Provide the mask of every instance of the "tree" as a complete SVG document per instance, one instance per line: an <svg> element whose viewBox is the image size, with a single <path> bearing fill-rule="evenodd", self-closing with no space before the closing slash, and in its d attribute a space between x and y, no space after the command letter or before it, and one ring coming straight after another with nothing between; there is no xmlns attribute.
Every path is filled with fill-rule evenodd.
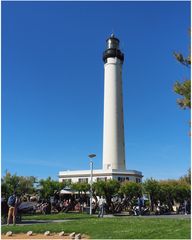
<svg viewBox="0 0 192 240"><path fill-rule="evenodd" d="M180 181L185 182L190 185L191 185L191 168L189 168L188 171L188 173L181 177L180 180Z"/></svg>
<svg viewBox="0 0 192 240"><path fill-rule="evenodd" d="M132 200L134 197L137 198L142 196L142 187L140 183L130 182L126 182L122 183L122 184L120 188L120 192L119 190L120 193L125 195L129 200Z"/></svg>
<svg viewBox="0 0 192 240"><path fill-rule="evenodd" d="M176 82L174 86L174 91L178 94L182 96L184 98L178 99L177 98L177 103L179 104L182 109L191 108L191 81L189 80L187 80L182 83Z"/></svg>
<svg viewBox="0 0 192 240"><path fill-rule="evenodd" d="M7 171L6 172L5 176L2 177L1 182L1 186L2 196L5 196L3 197L8 198L15 190L19 195L30 194L31 194L35 192L35 190L34 183L36 182L36 178L33 176L28 177L20 176L15 175L17 174L11 175L11 173Z"/></svg>
<svg viewBox="0 0 192 240"><path fill-rule="evenodd" d="M190 198L190 185L185 182L178 180L162 180L159 182L160 186L160 199L161 203L167 204L169 207L170 209L175 202L179 203L183 203L184 201L185 200Z"/></svg>
<svg viewBox="0 0 192 240"><path fill-rule="evenodd" d="M177 180L163 180L159 181L160 188L159 195L159 199L162 205L163 203L168 205L171 210L171 208L174 202L174 196L176 195L176 191L174 190L176 190Z"/></svg>
<svg viewBox="0 0 192 240"><path fill-rule="evenodd" d="M177 98L177 102L182 109L191 108L191 80L185 80L184 82L180 83L177 81L174 85L174 91L178 94L182 96L182 98L178 99ZM177 61L181 63L183 65L189 68L190 68L191 64L191 58L190 53L188 57L184 57L181 53L178 53L174 52L174 55Z"/></svg>
<svg viewBox="0 0 192 240"><path fill-rule="evenodd" d="M89 184L85 182L79 182L75 183L72 183L71 188L72 189L76 191L78 191L79 197L80 197L80 201L86 201L86 191L87 193L90 189L90 184Z"/></svg>
<svg viewBox="0 0 192 240"><path fill-rule="evenodd" d="M93 191L94 195L100 196L101 198L101 196L105 196L105 193L106 189L105 191L106 185L105 181L99 180L101 181L94 182L93 185Z"/></svg>
<svg viewBox="0 0 192 240"><path fill-rule="evenodd" d="M39 186L38 186L41 198L49 200L48 199L51 197L49 196L53 196L55 191L59 191L63 189L65 187L65 183L63 182L59 182L51 179L51 177L46 178L48 179L41 179L39 182Z"/></svg>
<svg viewBox="0 0 192 240"><path fill-rule="evenodd" d="M145 180L145 183L144 181L143 185L145 192L149 194L150 196L151 206L152 212L153 210L154 204L157 204L157 202L159 199L160 190L160 186L158 181L152 178Z"/></svg>
<svg viewBox="0 0 192 240"><path fill-rule="evenodd" d="M115 180L109 179L111 180L103 181L102 180L94 183L93 185L93 189L96 195L99 196L104 196L106 199L107 205L110 206L111 204L111 199L116 193L117 195L120 187L120 183L116 180Z"/></svg>
<svg viewBox="0 0 192 240"><path fill-rule="evenodd" d="M189 185L185 183L179 182L181 183L177 182L179 183L175 186L174 192L174 196L173 196L175 201L179 203L183 203L186 200L190 199L191 195L191 189L190 185Z"/></svg>

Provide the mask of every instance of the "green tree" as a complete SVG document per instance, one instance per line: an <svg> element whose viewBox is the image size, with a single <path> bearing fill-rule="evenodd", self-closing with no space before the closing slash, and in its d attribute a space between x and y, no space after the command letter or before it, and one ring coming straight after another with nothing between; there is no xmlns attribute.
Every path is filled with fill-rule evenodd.
<svg viewBox="0 0 192 240"><path fill-rule="evenodd" d="M143 184L144 189L146 193L148 193L150 195L151 207L151 208L153 212L154 204L157 204L158 199L159 201L160 193L160 186L158 181L152 178L145 180L145 182Z"/></svg>
<svg viewBox="0 0 192 240"><path fill-rule="evenodd" d="M90 189L90 185L88 183L84 182L78 182L76 183L72 183L71 185L71 189L79 192L78 193L78 194L80 198L84 201L86 200L86 194Z"/></svg>
<svg viewBox="0 0 192 240"><path fill-rule="evenodd" d="M111 180L103 181L102 180L94 183L93 185L93 189L96 195L99 196L104 196L106 199L106 201L109 207L111 204L111 199L114 195L118 194L119 189L120 187L120 183L116 180L109 179Z"/></svg>
<svg viewBox="0 0 192 240"><path fill-rule="evenodd" d="M51 179L51 177L46 178L48 179L41 179L39 182L38 189L39 187L40 197L44 199L49 199L51 195L52 196L53 196L55 191L59 191L63 189L64 188L66 184L63 182L59 182Z"/></svg>
<svg viewBox="0 0 192 240"><path fill-rule="evenodd" d="M15 190L19 195L30 194L31 194L35 192L35 190L34 183L36 182L36 178L32 176L28 177L20 176L15 175L17 174L11 175L11 173L7 171L6 172L5 176L2 177L1 182L1 186L2 196L6 197L7 199Z"/></svg>
<svg viewBox="0 0 192 240"><path fill-rule="evenodd" d="M189 185L185 183L179 182L175 187L174 192L174 196L173 196L175 201L181 203L185 202L183 201L186 200L190 199L191 195L191 189L190 185Z"/></svg>
<svg viewBox="0 0 192 240"><path fill-rule="evenodd" d="M191 108L191 80L186 80L181 83L177 81L174 85L174 91L178 94L182 96L182 98L178 99L177 98L177 102L182 109ZM178 62L187 67L190 68L191 64L191 56L190 53L188 57L184 57L183 54L174 52L174 56Z"/></svg>
<svg viewBox="0 0 192 240"><path fill-rule="evenodd" d="M179 180L183 182L185 182L190 185L191 185L191 168L189 168L187 174L183 175L185 176L180 177L180 179Z"/></svg>
<svg viewBox="0 0 192 240"><path fill-rule="evenodd" d="M74 182L71 186L71 190L72 189L79 192L81 195L82 193L86 194L86 192L90 190L90 185L88 183L84 182L81 183L79 182L75 183Z"/></svg>
<svg viewBox="0 0 192 240"><path fill-rule="evenodd" d="M174 91L178 94L182 96L182 98L178 99L177 98L177 103L179 104L181 108L185 109L187 108L191 108L191 81L189 80L187 80L182 83L176 82L174 86Z"/></svg>
<svg viewBox="0 0 192 240"><path fill-rule="evenodd" d="M163 203L168 205L170 209L172 207L174 200L175 193L177 182L176 180L162 180L160 181L159 182L160 188L159 195L159 199L162 205L162 203Z"/></svg>
<svg viewBox="0 0 192 240"><path fill-rule="evenodd" d="M123 182L121 186L119 192L129 198L129 200L132 200L133 198L137 198L142 196L142 187L140 183L132 182Z"/></svg>
<svg viewBox="0 0 192 240"><path fill-rule="evenodd" d="M93 185L93 189L94 195L96 195L100 197L103 196L105 196L106 189L105 191L106 187L106 185L105 181L99 180L101 181L94 182Z"/></svg>
<svg viewBox="0 0 192 240"><path fill-rule="evenodd" d="M181 203L185 200L190 198L190 185L185 182L178 180L162 180L159 182L160 186L160 202L166 204L171 208L174 203L174 202Z"/></svg>

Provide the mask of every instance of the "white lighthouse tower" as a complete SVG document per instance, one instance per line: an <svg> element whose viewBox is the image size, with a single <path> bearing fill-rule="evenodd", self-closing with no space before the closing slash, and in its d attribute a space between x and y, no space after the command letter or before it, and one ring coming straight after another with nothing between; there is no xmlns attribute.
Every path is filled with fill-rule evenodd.
<svg viewBox="0 0 192 240"><path fill-rule="evenodd" d="M122 67L124 59L124 54L120 51L119 46L119 40L112 34L110 38L107 39L107 47L103 54L104 68L104 117L103 140L103 169L109 169L124 170L126 169L125 162L125 155L124 132L123 104L122 91Z"/></svg>
<svg viewBox="0 0 192 240"><path fill-rule="evenodd" d="M128 181L141 182L143 176L141 171L133 170L126 170L125 157L124 130L123 104L122 89L122 67L124 60L124 54L120 51L119 46L119 40L112 34L107 40L107 45L106 49L103 54L104 68L104 115L103 138L103 169L93 169L89 170L61 171L59 173L59 181L76 182L88 182L92 184L92 180L95 181L106 181L110 179L114 179L120 182ZM98 161L95 157L94 161ZM92 162L91 166L93 166L93 162Z"/></svg>

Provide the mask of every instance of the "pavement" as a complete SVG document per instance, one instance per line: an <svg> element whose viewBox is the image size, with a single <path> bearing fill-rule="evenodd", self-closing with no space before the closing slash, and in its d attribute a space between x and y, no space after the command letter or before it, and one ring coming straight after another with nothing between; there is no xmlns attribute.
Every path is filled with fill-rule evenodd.
<svg viewBox="0 0 192 240"><path fill-rule="evenodd" d="M103 218L107 218L122 217L130 217L147 218L162 218L179 219L191 219L191 214L184 215L180 214L161 215L155 215L137 216L132 216L125 214L120 214L116 215L110 214L106 214L108 215L104 215ZM75 220L77 219L62 219L58 220L22 220L22 222L17 224L18 225L25 225L40 224L55 223L59 223L71 221ZM3 227L3 225L5 226L7 224L2 224ZM96 215L92 215L96 217L98 216Z"/></svg>
<svg viewBox="0 0 192 240"><path fill-rule="evenodd" d="M71 219L72 220L68 219L63 220L65 219L61 220L63 219L59 220L22 220L21 223L17 223L16 225L21 225L19 226L25 225L40 224L55 223L59 223L71 221L73 220ZM2 226L4 226L7 224L2 224ZM11 227L11 224L10 225Z"/></svg>
<svg viewBox="0 0 192 240"><path fill-rule="evenodd" d="M148 218L165 218L180 219L191 219L191 214L184 215L182 214L169 214L165 215L153 215L137 216L131 216L133 217ZM131 215L114 215L117 217L122 217L120 216L128 217ZM107 218L107 215L106 216Z"/></svg>

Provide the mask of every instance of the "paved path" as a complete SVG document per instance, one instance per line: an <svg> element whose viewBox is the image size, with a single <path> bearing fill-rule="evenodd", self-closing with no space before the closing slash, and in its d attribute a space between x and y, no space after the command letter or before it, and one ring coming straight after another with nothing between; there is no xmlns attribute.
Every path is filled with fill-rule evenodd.
<svg viewBox="0 0 192 240"><path fill-rule="evenodd" d="M181 219L189 219L191 218L191 214L184 215L182 214L177 214L161 215L154 215L138 216L133 216L122 214L122 215L120 214L118 215L106 215L103 217L133 217L148 218L166 218Z"/></svg>
<svg viewBox="0 0 192 240"><path fill-rule="evenodd" d="M71 219L72 220L68 219L63 220L65 219L61 220L63 219L59 220L22 220L22 222L20 223L15 224L18 225L25 225L40 224L55 223L59 223L71 221L73 220ZM6 224L2 224L3 227L3 225L5 226Z"/></svg>
<svg viewBox="0 0 192 240"><path fill-rule="evenodd" d="M179 219L190 219L191 217L191 215L190 214L186 215L179 214L165 215L158 215L140 216L131 216L123 214L120 214L115 216L112 214L107 214L109 215L104 215L104 218L108 218L123 217L129 218L129 217L146 218L162 218ZM17 224L18 225L27 225L38 224L55 223L59 223L71 221L79 219L78 218L77 216L77 219L69 219L51 220L22 220L22 222ZM97 218L97 215L93 215L93 216ZM5 225L7 224L2 224L2 226Z"/></svg>
<svg viewBox="0 0 192 240"><path fill-rule="evenodd" d="M191 217L191 215L187 214L189 215L176 214L178 215L174 214L176 215L156 215L142 216L141 217L156 218L165 218L180 219L190 219Z"/></svg>

